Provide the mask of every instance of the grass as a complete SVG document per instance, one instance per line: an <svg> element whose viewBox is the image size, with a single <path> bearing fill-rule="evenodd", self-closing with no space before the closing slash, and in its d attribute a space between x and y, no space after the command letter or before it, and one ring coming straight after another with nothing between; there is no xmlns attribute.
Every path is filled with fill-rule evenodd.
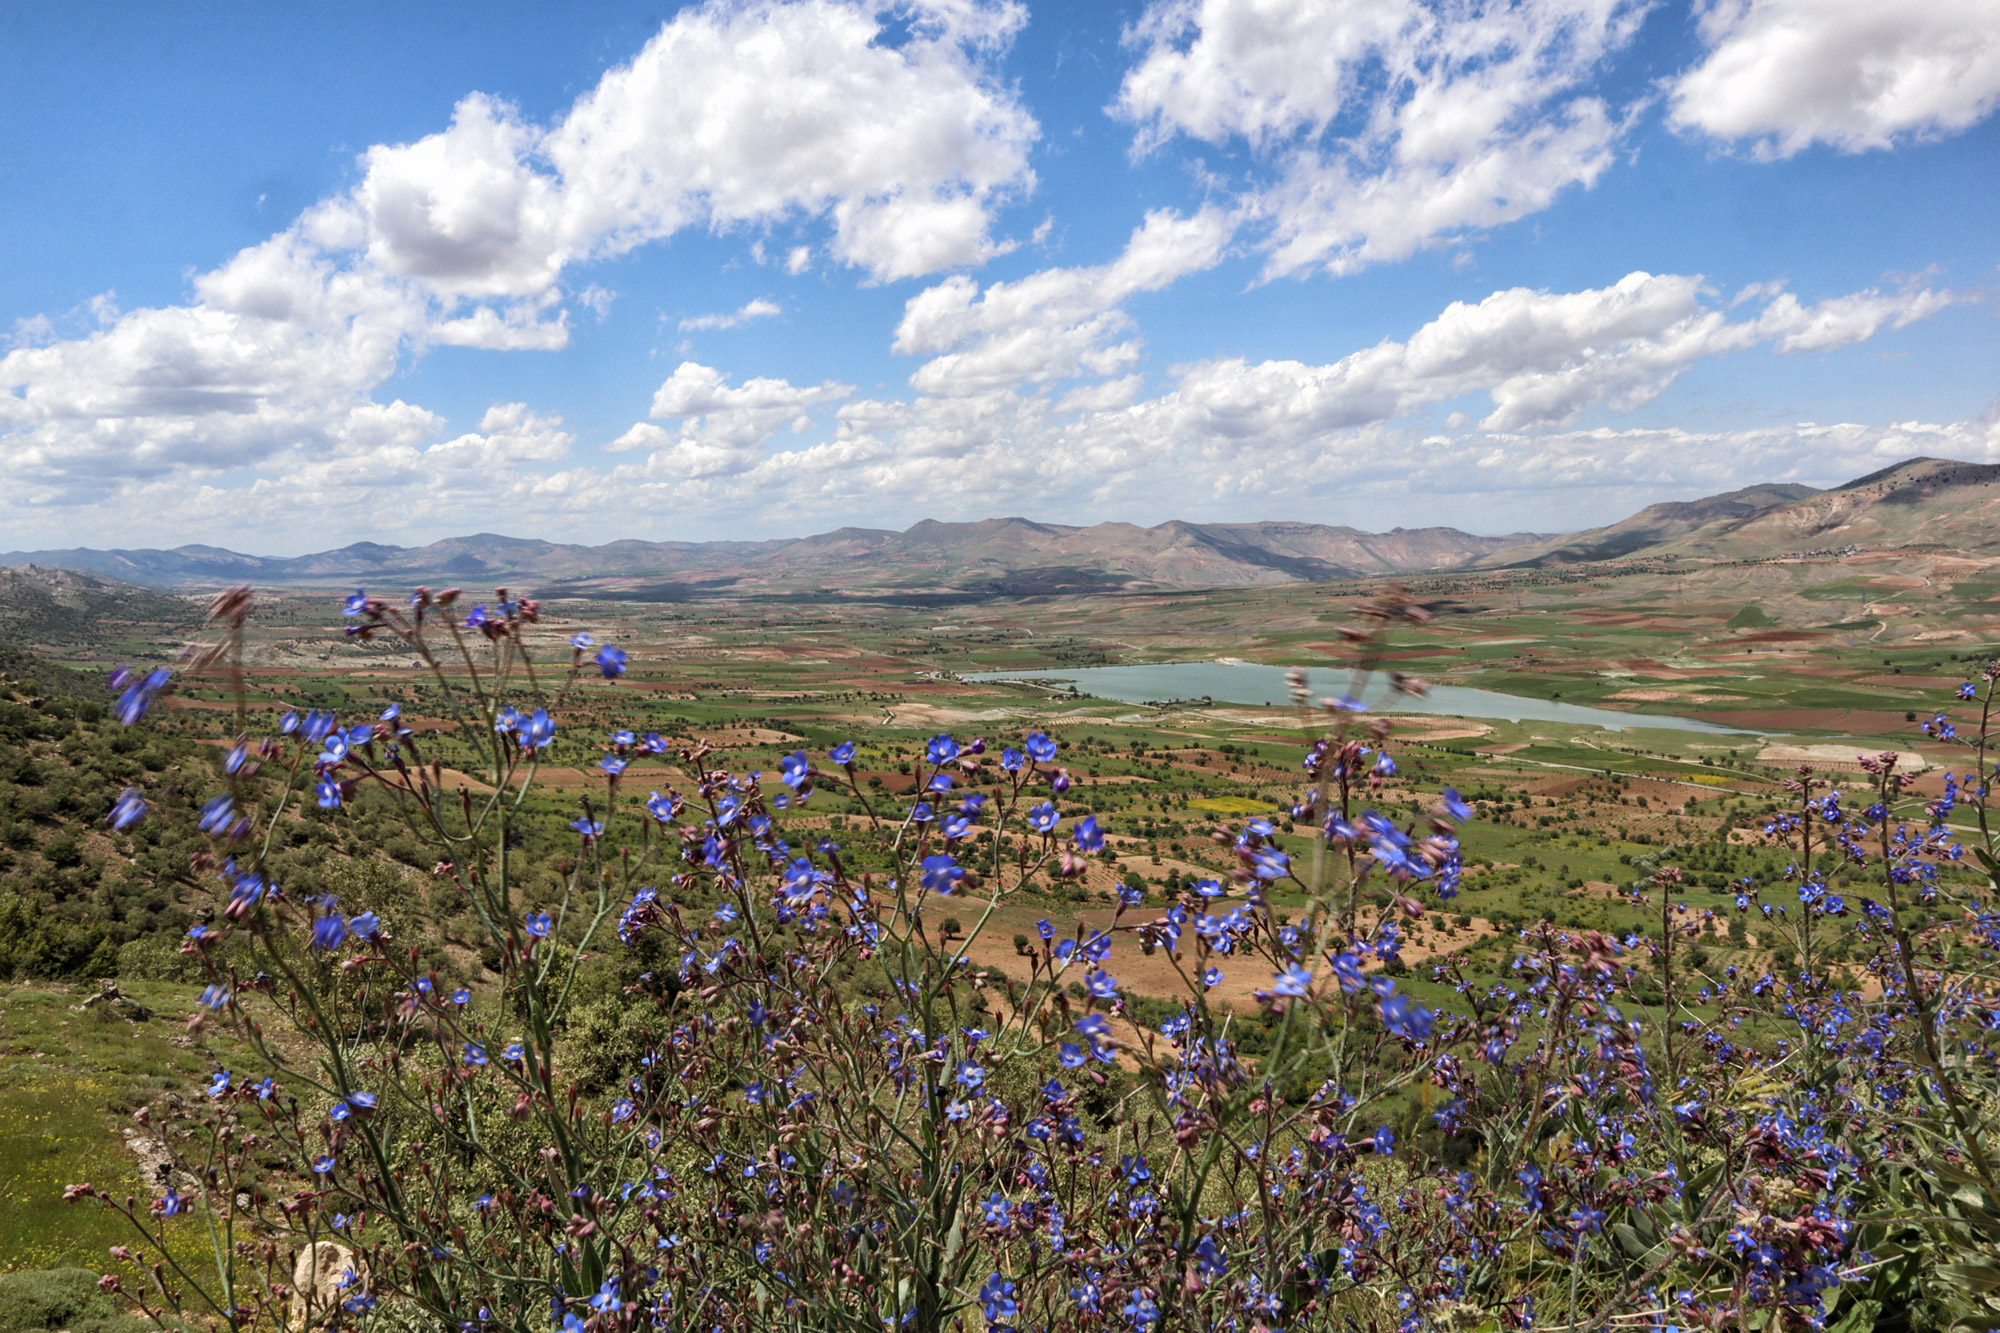
<svg viewBox="0 0 2000 1333"><path fill-rule="evenodd" d="M186 1004L185 986L127 983L126 990L157 1011L151 1021L140 1025L71 1010L95 988L28 985L11 988L0 1001L0 1157L0 1271L17 1272L80 1266L103 1271L108 1246L135 1240L127 1222L95 1204L64 1204L61 1193L68 1184L84 1181L118 1193L146 1197L124 1138L132 1110L168 1090L186 1090L216 1065L216 1055L201 1041L179 1047L170 1039L182 1032L174 1012ZM191 1248L206 1244L189 1223L181 1234Z"/></svg>
<svg viewBox="0 0 2000 1333"><path fill-rule="evenodd" d="M1242 797L1231 796L1196 799L1188 802L1189 808L1222 815L1253 815L1268 814L1277 808L1272 802Z"/></svg>
<svg viewBox="0 0 2000 1333"><path fill-rule="evenodd" d="M0 1140L0 1269L23 1271L80 1266L103 1267L108 1246L133 1240L125 1220L96 1206L64 1204L61 1193L68 1184L84 1180L123 1195L141 1193L133 1161L116 1132L109 1130L107 1105L120 1091L117 1079L30 1067L25 1061L10 1060L5 1064L8 1086L0 1090L0 1121L9 1127Z"/></svg>

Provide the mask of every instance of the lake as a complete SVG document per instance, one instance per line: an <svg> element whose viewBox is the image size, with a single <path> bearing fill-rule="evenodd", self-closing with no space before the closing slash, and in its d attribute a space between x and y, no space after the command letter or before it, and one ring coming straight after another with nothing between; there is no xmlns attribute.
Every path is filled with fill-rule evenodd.
<svg viewBox="0 0 2000 1333"><path fill-rule="evenodd" d="M1286 677L1290 668L1238 662L1193 662L963 674L962 679L971 682L1027 680L1073 683L1081 693L1123 702L1140 703L1207 698L1215 702L1269 706L1289 704L1291 696ZM1377 676L1363 694L1363 703L1372 710L1470 718L1583 724L1614 731L1646 728L1725 734L1759 734L1696 719L1664 715L1630 713L1516 696L1475 688L1433 684L1422 700L1394 693L1385 677ZM1309 668L1308 682L1316 698L1344 693L1350 677L1346 671Z"/></svg>

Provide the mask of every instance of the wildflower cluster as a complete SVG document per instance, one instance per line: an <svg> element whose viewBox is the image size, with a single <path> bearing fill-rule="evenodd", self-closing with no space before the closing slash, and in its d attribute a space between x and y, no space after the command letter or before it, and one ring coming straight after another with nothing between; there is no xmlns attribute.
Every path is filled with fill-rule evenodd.
<svg viewBox="0 0 2000 1333"><path fill-rule="evenodd" d="M141 1202L73 1186L132 1220L136 1305L163 1324L288 1324L292 1253L334 1243L352 1257L336 1300L307 1308L308 1323L394 1321L467 1331L1212 1329L1863 1326L1886 1310L1990 1320L1981 1249L2000 1242L2000 1199L1988 1152L1997 1020L1986 972L2000 929L1986 883L1966 873L1952 817L1979 774L1919 802L1894 755L1874 756L1852 800L1805 771L1767 837L1799 850L1789 878L1741 888L1737 903L1780 947L1760 975L1703 971L1689 944L1706 923L1669 867L1635 890L1656 926L1619 937L1539 923L1521 932L1498 979L1445 958L1418 979L1402 963L1406 928L1459 893L1469 804L1451 789L1406 820L1375 807L1396 766L1389 727L1361 704L1381 628L1422 614L1394 598L1365 609L1358 677L1337 699L1297 692L1309 739L1291 833L1260 817L1213 833L1229 867L1154 908L1125 889L1106 919L1040 923L1009 971L980 943L998 914L1048 882L1086 876L1107 835L1072 798L1056 737L929 738L904 796L869 788L855 741L787 753L774 773L729 771L706 742L614 729L573 820L529 800L568 690L621 679L629 658L577 634L565 670L537 669L534 602L421 591L402 603L348 598L354 636L395 635L434 669L482 766L477 784L447 778L436 739L390 709L368 720L286 713L267 737L239 736L200 822L219 909L183 946L210 973L191 1022L232 1026L256 1067L217 1070L169 1137L199 1189ZM275 883L263 849L300 803L342 818L361 800L390 801L438 853L437 883L464 903L497 981L448 981L381 915ZM617 956L617 1040L590 1047L575 1002L596 953ZM216 1271L196 1272L167 1235L191 1211L213 1228ZM1867 943L1862 985L1829 970L1824 943L1837 930ZM1169 1000L1121 982L1137 958L1163 959L1180 984ZM832 792L862 812L852 833L804 821ZM142 794L127 790L109 817L121 829L147 814Z"/></svg>

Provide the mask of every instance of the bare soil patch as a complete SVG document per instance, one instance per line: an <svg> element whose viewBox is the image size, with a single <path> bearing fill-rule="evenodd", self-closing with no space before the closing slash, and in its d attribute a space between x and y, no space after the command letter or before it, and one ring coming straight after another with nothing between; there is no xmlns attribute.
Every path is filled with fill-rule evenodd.
<svg viewBox="0 0 2000 1333"><path fill-rule="evenodd" d="M791 733L761 728L723 730L705 737L715 748L747 748L755 746L771 745L802 744L804 739Z"/></svg>
<svg viewBox="0 0 2000 1333"><path fill-rule="evenodd" d="M1831 637L1823 632L1771 630L1724 640L1717 640L1706 646L1710 648L1763 644L1807 643Z"/></svg>
<svg viewBox="0 0 2000 1333"><path fill-rule="evenodd" d="M1474 739L1491 734L1493 728L1488 725L1470 722L1464 719L1420 715L1394 714L1393 720L1398 730L1406 732L1414 728L1418 734L1404 734L1402 740L1419 743L1457 739Z"/></svg>
<svg viewBox="0 0 2000 1333"><path fill-rule="evenodd" d="M454 791L462 787L480 794L492 793L493 788L482 780L462 771L448 767L440 770L445 791Z"/></svg>
<svg viewBox="0 0 2000 1333"><path fill-rule="evenodd" d="M1693 693L1674 690L1641 688L1621 690L1609 696L1610 699L1644 702L1660 702L1706 704L1739 701L1748 697L1743 695L1720 693Z"/></svg>
<svg viewBox="0 0 2000 1333"><path fill-rule="evenodd" d="M984 722L1002 722L1031 715L1032 710L1015 708L965 709L925 703L899 703L882 707L872 712L861 712L839 716L838 720L864 726L931 727L946 728ZM896 689L902 691L906 688L899 684Z"/></svg>
<svg viewBox="0 0 2000 1333"><path fill-rule="evenodd" d="M1846 772L1863 772L1862 757L1872 757L1877 751L1857 747L1829 744L1819 745L1773 744L1765 747L1758 755L1759 762L1777 765L1811 764L1817 768ZM1906 753L1899 765L1899 771L1919 772L1930 766L1929 761L1914 753Z"/></svg>
<svg viewBox="0 0 2000 1333"><path fill-rule="evenodd" d="M543 766L536 774L536 785L559 789L604 788L607 784L607 775L597 767L554 766ZM693 781L679 768L659 766L641 766L634 764L621 774L620 787L624 793L640 792L672 784L691 785Z"/></svg>
<svg viewBox="0 0 2000 1333"><path fill-rule="evenodd" d="M1192 947L1186 948L1178 964L1162 949L1146 955L1132 927L1158 919L1161 909L1151 905L1119 915L1111 908L1009 903L1000 905L966 953L973 962L1023 982L1031 978L1032 959L1017 952L1012 940L1016 933L1028 936L1032 950L1042 947L1035 922L1046 918L1056 927L1058 940L1073 937L1076 924L1115 933L1110 959L1103 966L1127 991L1160 999L1186 998L1190 980L1201 973ZM1241 1012L1254 1012L1260 1007L1253 992L1271 987L1273 976L1269 963L1257 957L1211 956L1209 963L1222 971L1223 981L1209 992L1211 1003L1220 1003ZM1475 916L1470 927L1454 927L1456 937L1446 937L1436 925L1440 918L1432 913L1421 920L1422 940L1406 940L1401 952L1404 962L1413 966L1458 951L1498 933L1490 921ZM969 928L984 910L984 904L969 896L955 915ZM1091 966L1075 961L1057 977L1062 983L1081 982ZM927 919L942 919L940 904L926 908ZM1218 900L1218 911L1229 910L1227 900ZM1371 959L1367 970L1378 970L1380 964Z"/></svg>

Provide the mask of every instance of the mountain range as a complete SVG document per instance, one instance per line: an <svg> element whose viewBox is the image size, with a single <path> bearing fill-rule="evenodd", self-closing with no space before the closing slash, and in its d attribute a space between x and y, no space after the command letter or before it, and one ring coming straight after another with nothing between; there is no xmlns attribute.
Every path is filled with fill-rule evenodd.
<svg viewBox="0 0 2000 1333"><path fill-rule="evenodd" d="M820 590L882 595L939 593L1005 595L1311 582L1467 568L1528 568L1641 558L1741 561L1853 547L1872 550L1911 548L2000 555L2000 466L1918 457L1826 490L1795 484L1764 484L1701 499L1654 504L1615 524L1576 533L1479 536L1443 526L1370 533L1347 527L1285 522L1058 525L1011 517L968 523L921 522L905 531L847 528L803 538L750 542L613 542L593 547L479 533L412 548L364 543L297 557L260 557L199 544L164 550L44 550L0 554L0 565L56 567L159 589L246 583L273 585L464 583L484 588L501 584L531 595L589 595L655 600Z"/></svg>
<svg viewBox="0 0 2000 1333"><path fill-rule="evenodd" d="M431 582L506 583L523 591L649 594L666 599L703 592L745 592L814 586L860 590L970 590L1023 594L1140 586L1187 587L1318 581L1456 567L1518 547L1546 543L1546 533L1479 537L1450 528L1398 529L1382 534L1310 523L1205 524L1170 522L1153 527L1108 522L1083 528L1006 517L971 523L920 522L906 531L848 528L802 538L755 542L652 542L625 540L592 547L480 533L412 548L363 543L299 557L258 557L204 545L163 550L48 550L0 554L0 565L69 568L154 588L208 586L241 582L268 585Z"/></svg>
<svg viewBox="0 0 2000 1333"><path fill-rule="evenodd" d="M1521 567L1607 560L1654 550L1703 529L1732 523L1821 493L1814 487L1796 484L1763 484L1697 500L1656 503L1617 523L1583 532L1564 534L1538 544L1516 547L1486 558L1482 563Z"/></svg>
<svg viewBox="0 0 2000 1333"><path fill-rule="evenodd" d="M1496 553L1476 562L1487 567L1534 567L1644 556L1705 560L1766 559L1851 548L1993 556L2000 555L2000 466L1916 457L1826 490L1792 484L1763 485L1692 501L1655 504L1618 523Z"/></svg>

